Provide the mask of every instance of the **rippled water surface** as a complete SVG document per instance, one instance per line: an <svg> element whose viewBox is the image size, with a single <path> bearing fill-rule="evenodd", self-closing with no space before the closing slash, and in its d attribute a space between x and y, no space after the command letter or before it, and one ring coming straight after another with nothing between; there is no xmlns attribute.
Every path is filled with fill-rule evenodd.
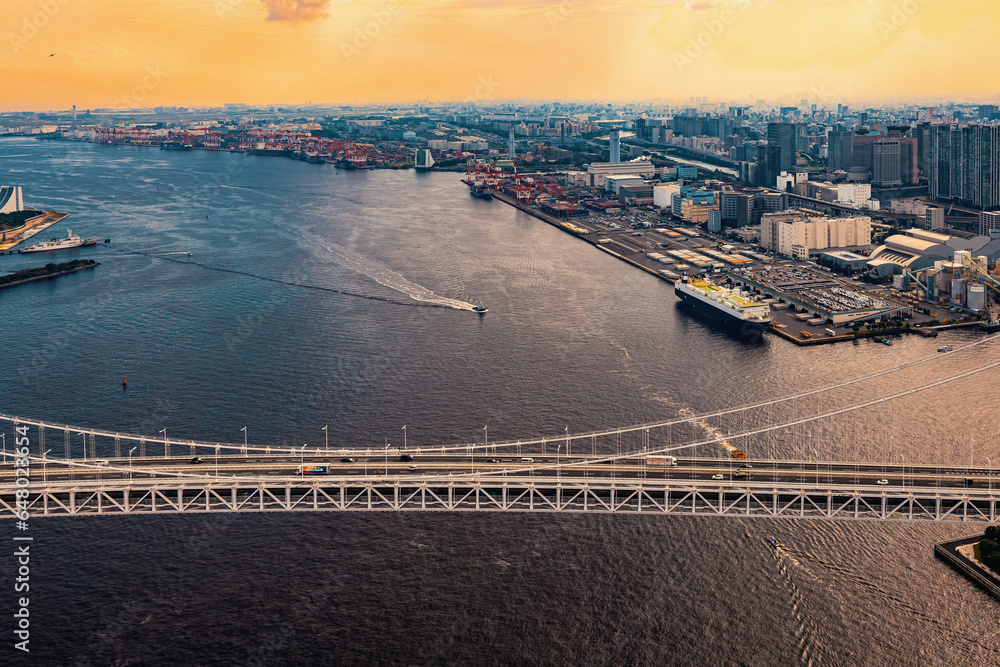
<svg viewBox="0 0 1000 667"><path fill-rule="evenodd" d="M98 259L100 268L0 293L4 338L0 411L87 426L237 442L245 425L253 443L321 446L327 424L331 446L400 442L405 423L410 446L479 441L487 424L491 439L517 439L645 422L781 397L932 357L937 346L982 340L968 333L898 339L892 348L871 343L798 348L774 338L744 345L678 307L671 287L497 201L472 200L456 174L418 174L411 171L348 172L277 158L9 139L0 141L0 182L23 185L28 203L73 214L65 223L82 236L114 239L110 245L46 257ZM40 664L399 664L992 665L1000 652L1000 606L932 557L933 542L973 531L960 525L625 516L454 514L289 515L36 519L32 578L33 654ZM995 439L996 373L984 373L846 415L734 444L760 456L937 463L1000 460ZM651 435L655 446L739 431L757 420L781 421L883 396L995 360L1000 344L986 343L954 355L799 401ZM36 266L39 256L0 256L0 271ZM788 550L775 552L763 542L767 533L778 534ZM491 311L483 318L467 310L481 300Z"/></svg>

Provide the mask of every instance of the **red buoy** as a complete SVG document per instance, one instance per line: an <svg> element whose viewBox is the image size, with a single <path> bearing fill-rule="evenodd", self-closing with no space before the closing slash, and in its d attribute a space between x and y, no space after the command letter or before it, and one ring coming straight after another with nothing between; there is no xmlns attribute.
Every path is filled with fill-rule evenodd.
<svg viewBox="0 0 1000 667"><path fill-rule="evenodd" d="M127 380L126 376L123 375L122 384L124 386L128 385L127 384Z"/></svg>

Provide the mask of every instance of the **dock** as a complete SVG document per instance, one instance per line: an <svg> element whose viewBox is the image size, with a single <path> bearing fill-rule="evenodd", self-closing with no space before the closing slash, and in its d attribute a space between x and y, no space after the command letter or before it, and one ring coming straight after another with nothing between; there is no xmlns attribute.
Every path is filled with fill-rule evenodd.
<svg viewBox="0 0 1000 667"><path fill-rule="evenodd" d="M934 546L935 556L946 562L959 572L977 584L996 599L1000 600L1000 576L970 556L970 547L983 539L983 534L939 543Z"/></svg>
<svg viewBox="0 0 1000 667"><path fill-rule="evenodd" d="M519 204L515 197L499 191L493 191L494 198L583 241L622 261L672 285L681 275L670 270L680 259L663 258L663 254L676 255L696 246L698 240L678 233L667 239L662 233L670 234L672 230L652 229L627 234L623 231L603 231L585 218L573 218L571 222L566 219L550 215L534 207ZM981 321L942 322L934 317L914 313L908 317L910 326L896 326L885 328L852 330L851 323L840 322L831 326L825 317L819 319L815 315L807 321L795 318L795 313L790 306L805 306L792 302L773 310L774 321L765 328L768 332L799 346L825 345L874 338L912 334L929 338L936 337L940 331L961 328L975 328L981 326ZM753 291L762 291L776 301L779 296L787 300L788 295L769 290L764 286L748 280L743 270L733 268L722 271L722 275L738 284L743 283ZM903 312L911 309L880 293L878 297L886 302L886 312ZM818 274L825 281L836 285L835 276ZM867 287L850 285L851 290L866 291ZM803 336L801 329L808 331L810 336ZM656 258L671 260L665 264ZM833 330L836 334L830 335L826 330Z"/></svg>
<svg viewBox="0 0 1000 667"><path fill-rule="evenodd" d="M640 269L661 280L672 284L676 282L656 269L643 264L615 250L629 251L633 250L615 243L615 248L608 247L588 235L576 233L564 226L565 220L548 215L532 207L519 206L515 198L501 192L493 192L493 198L503 202L521 211L547 223L570 235L598 248L620 260ZM635 249L634 253L641 253L641 249Z"/></svg>
<svg viewBox="0 0 1000 667"><path fill-rule="evenodd" d="M60 222L69 216L70 214L51 211L42 211L40 215L28 221L21 227L6 231L5 236L7 240L0 242L0 254L6 254L18 245L29 239L48 228Z"/></svg>

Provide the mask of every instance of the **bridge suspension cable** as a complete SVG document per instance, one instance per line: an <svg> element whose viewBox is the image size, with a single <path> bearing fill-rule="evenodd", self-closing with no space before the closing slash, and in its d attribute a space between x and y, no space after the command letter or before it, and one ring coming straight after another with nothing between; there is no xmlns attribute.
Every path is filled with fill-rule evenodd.
<svg viewBox="0 0 1000 667"><path fill-rule="evenodd" d="M994 335L956 348L946 355L933 355L853 379L798 393L745 406L725 409L679 418L604 430L518 441L496 441L488 445L474 443L419 448L415 451L455 452L460 451L480 451L488 447L497 448L511 448L524 446L543 445L559 440L571 443L576 440L669 427L760 409L825 393L882 377L945 358L953 358L956 353L981 346L999 339L1000 335ZM292 454L301 449L297 447L287 448L228 443L213 443L190 440L155 438L140 434L132 434L92 429L29 419L4 414L0 414L0 420L45 428L63 429L67 436L71 432L114 438L119 444L121 439L139 442L144 456L146 444L156 443L168 447L171 442L199 447L218 448L225 452L263 454L279 453ZM361 448L340 447L333 451L366 451Z"/></svg>
<svg viewBox="0 0 1000 667"><path fill-rule="evenodd" d="M1000 367L1000 360L989 364L891 394L845 407L779 424L748 430L737 434L720 436L700 441L664 447L653 450L642 450L584 459L566 463L545 464L495 470L485 470L473 473L462 473L436 476L432 474L423 478L465 479L471 477L494 477L516 472L520 473L571 468L616 461L638 455L651 456L672 453L721 442L731 438L736 439L754 436L793 427L852 412L888 402L960 380ZM230 476L220 477L215 475L180 472L158 469L154 473L159 476L199 480L256 481L260 476ZM129 468L122 466L102 466L69 460L57 459L60 465L73 466L89 470L128 472ZM42 456L31 456L31 460L42 461ZM151 474L148 467L141 472ZM608 434L615 434L620 431L609 431Z"/></svg>

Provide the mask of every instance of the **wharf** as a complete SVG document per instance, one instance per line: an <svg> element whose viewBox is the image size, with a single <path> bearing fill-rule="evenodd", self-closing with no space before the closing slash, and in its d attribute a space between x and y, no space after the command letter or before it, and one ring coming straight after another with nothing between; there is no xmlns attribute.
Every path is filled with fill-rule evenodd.
<svg viewBox="0 0 1000 667"><path fill-rule="evenodd" d="M966 552L967 548L983 539L984 535L978 535L939 543L934 546L935 556L945 561L959 572L979 585L989 594L1000 600L1000 577L990 569L972 558Z"/></svg>
<svg viewBox="0 0 1000 667"><path fill-rule="evenodd" d="M668 283L674 283L680 271L672 263L664 264L649 257L654 253L669 253L670 249L685 250L697 253L703 252L705 245L714 242L709 235L692 238L677 234L669 238L658 233L656 229L646 229L642 233L610 230L603 224L585 217L565 219L549 215L533 207L519 205L516 198L502 192L493 192L493 197L558 229L600 249L610 255ZM795 318L795 313L786 303L784 307L772 309L773 323L766 328L770 333L799 346L825 345L853 341L860 339L913 334L929 338L936 337L939 331L956 328L978 327L981 323L977 321L942 324L932 316L915 313L909 317L911 325L888 329L860 330L855 333L852 328L843 323L831 325L824 321L820 324L815 317L810 322ZM870 291L868 286L845 283L845 288L862 292L886 302L889 311L898 311L908 308L885 293ZM739 283L746 282L746 277L729 268L722 274ZM810 268L823 281L832 284L839 282L833 275L818 272ZM761 291L764 286L749 284L750 289ZM801 336L801 329L813 334L808 338ZM677 222L664 222L663 227L676 226ZM825 332L830 327L836 332L832 337ZM583 231L577 232L567 227L567 223Z"/></svg>
<svg viewBox="0 0 1000 667"><path fill-rule="evenodd" d="M16 246L48 228L58 223L69 216L69 214L50 211L41 211L42 215L32 219L27 222L23 226L6 232L6 241L0 242L0 254L6 253Z"/></svg>
<svg viewBox="0 0 1000 667"><path fill-rule="evenodd" d="M546 214L532 207L519 206L515 198L500 192L494 192L493 197L553 226L568 234L600 249L620 260L642 270L659 279L672 284L674 281L663 275L656 270L621 254L607 247L588 236L577 234L562 226L565 221ZM625 248L619 244L615 244L620 248L630 250L632 248ZM635 252L641 252L638 248Z"/></svg>

